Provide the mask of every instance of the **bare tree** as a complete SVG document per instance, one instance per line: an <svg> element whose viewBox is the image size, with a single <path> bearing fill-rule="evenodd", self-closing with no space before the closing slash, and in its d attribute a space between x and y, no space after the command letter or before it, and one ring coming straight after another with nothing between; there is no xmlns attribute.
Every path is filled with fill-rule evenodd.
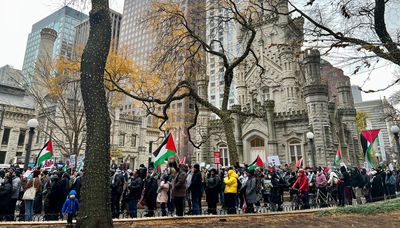
<svg viewBox="0 0 400 228"><path fill-rule="evenodd" d="M43 122L39 126L39 131L48 137L53 139L53 141L60 150L61 154L65 156L74 155L78 155L83 148L86 137L85 126L86 126L85 115L80 90L80 84L79 77L76 76L77 66L73 61L62 58L54 61L39 60L36 65L34 83L24 83L28 93L35 100L39 121Z"/></svg>
<svg viewBox="0 0 400 228"><path fill-rule="evenodd" d="M231 109L228 104L230 91L231 92L235 69L246 62L254 62L259 71L260 77L264 72L264 68L259 64L257 55L254 50L256 35L259 31L260 24L269 19L274 18L277 8L273 7L269 8L269 14L264 14L258 0L242 1L240 6L235 0L218 0L207 4L203 1L190 1L189 7L181 7L180 3L161 2L153 5L153 10L146 20L157 32L159 40L158 45L154 51L156 53L153 57L153 72L159 72L162 78L173 79L173 86L164 88L163 96L139 94L134 91L126 89L111 76L109 77L115 86L114 90L121 92L135 99L143 102L151 114L163 120L160 125L160 129L168 119L167 111L172 102L190 97L195 103L195 112L192 123L187 129L189 139L195 147L200 148L190 139L190 130L196 125L200 106L217 115L221 120L229 149L230 158L232 162L238 162L239 158L234 133L232 114L238 114L243 116L260 117L261 115L243 112L239 109ZM207 54L221 60L224 85L222 103L220 108L208 101L207 92L207 87L199 87L200 81L207 86L208 80L205 70L205 60ZM239 53L234 57L219 39L208 40L205 36L205 30L206 20L213 20L221 27L228 23L233 23L241 34L241 47ZM221 9L225 13L206 17L207 12L216 8ZM161 107L161 113L155 112L157 106Z"/></svg>
<svg viewBox="0 0 400 228"><path fill-rule="evenodd" d="M317 1L311 0L303 7L299 2L293 1L288 1L293 9L290 13L298 13L308 21L309 25L305 31L308 36L310 44L318 46L329 52L335 49L347 49L341 52L341 57L335 56L343 59L338 61L344 61L357 64L353 73L359 72L363 68L371 69L373 65L381 60L385 60L398 66L400 65L400 59L399 30L390 25L395 17L394 11L398 10L398 6L399 1L377 0L337 0ZM398 78L395 82L384 88L379 90L371 90L363 92L374 92L384 90L400 81Z"/></svg>

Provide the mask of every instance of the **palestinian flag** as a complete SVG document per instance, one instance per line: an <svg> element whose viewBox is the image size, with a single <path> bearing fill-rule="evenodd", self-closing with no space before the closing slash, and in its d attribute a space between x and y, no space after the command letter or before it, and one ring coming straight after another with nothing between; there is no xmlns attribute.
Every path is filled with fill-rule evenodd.
<svg viewBox="0 0 400 228"><path fill-rule="evenodd" d="M342 161L342 154L340 149L338 149L335 157L335 160L333 164L335 167L341 159Z"/></svg>
<svg viewBox="0 0 400 228"><path fill-rule="evenodd" d="M380 131L379 129L374 129L376 130L370 130L362 131L360 136L360 140L364 154L366 167L365 167L367 170L373 168L376 164L377 166L377 162L375 158L375 154L377 151L377 146L375 142Z"/></svg>
<svg viewBox="0 0 400 228"><path fill-rule="evenodd" d="M296 162L296 167L300 167L302 164L302 162L303 158L302 158L297 161Z"/></svg>
<svg viewBox="0 0 400 228"><path fill-rule="evenodd" d="M154 167L157 167L164 163L164 162L167 158L176 154L176 148L173 139L172 134L169 134L165 140L163 142L158 148L158 149L153 152L154 158L155 156L154 163Z"/></svg>
<svg viewBox="0 0 400 228"><path fill-rule="evenodd" d="M49 140L42 149L38 155L36 159L35 167L36 166L41 165L43 162L53 157L53 148L51 139L49 139Z"/></svg>
<svg viewBox="0 0 400 228"><path fill-rule="evenodd" d="M264 166L264 164L260 156L258 155L255 161L249 165L248 170L253 170L257 168L263 168Z"/></svg>

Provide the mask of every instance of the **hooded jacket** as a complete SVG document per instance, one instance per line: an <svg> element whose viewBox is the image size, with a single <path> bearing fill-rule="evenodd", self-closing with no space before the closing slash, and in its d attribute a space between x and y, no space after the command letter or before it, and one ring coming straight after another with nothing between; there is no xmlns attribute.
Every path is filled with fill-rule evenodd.
<svg viewBox="0 0 400 228"><path fill-rule="evenodd" d="M75 190L71 190L62 208L62 213L73 214L74 214L78 211L79 211L80 206L79 201L77 198L71 198L71 195L73 195L76 197L77 194Z"/></svg>
<svg viewBox="0 0 400 228"><path fill-rule="evenodd" d="M237 180L237 175L234 170L229 170L228 172L228 176L224 178L225 188L224 193L237 193L237 188L238 182L237 184L238 178Z"/></svg>

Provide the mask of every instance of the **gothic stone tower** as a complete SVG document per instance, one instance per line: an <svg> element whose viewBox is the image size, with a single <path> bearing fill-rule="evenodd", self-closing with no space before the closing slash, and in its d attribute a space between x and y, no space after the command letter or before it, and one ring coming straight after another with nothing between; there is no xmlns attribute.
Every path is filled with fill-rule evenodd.
<svg viewBox="0 0 400 228"><path fill-rule="evenodd" d="M312 49L306 49L304 55L304 65L306 81L304 88L303 88L305 100L307 107L310 129L314 134L316 166L322 165L322 161L327 161L327 158L332 158L334 153L332 147L332 136L328 108L328 89L327 85L321 82L320 67L320 54L318 50Z"/></svg>
<svg viewBox="0 0 400 228"><path fill-rule="evenodd" d="M346 80L337 84L338 98L339 102L337 111L338 113L338 123L340 127L340 132L341 150L343 154L344 159L350 164L356 165L362 157L359 153L360 152L359 148L358 133L356 125L356 110L354 106L354 101L352 96L351 89L350 80Z"/></svg>

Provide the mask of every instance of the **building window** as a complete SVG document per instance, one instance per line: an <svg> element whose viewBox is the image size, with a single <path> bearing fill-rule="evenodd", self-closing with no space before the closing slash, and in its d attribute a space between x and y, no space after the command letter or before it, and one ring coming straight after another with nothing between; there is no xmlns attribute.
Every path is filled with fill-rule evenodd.
<svg viewBox="0 0 400 228"><path fill-rule="evenodd" d="M137 135L132 135L131 142L131 147L136 147L136 141Z"/></svg>
<svg viewBox="0 0 400 228"><path fill-rule="evenodd" d="M125 134L120 134L119 137L119 146L124 146L125 138Z"/></svg>
<svg viewBox="0 0 400 228"><path fill-rule="evenodd" d="M5 162L6 155L6 151L0 151L0 164L4 164Z"/></svg>
<svg viewBox="0 0 400 228"><path fill-rule="evenodd" d="M20 130L18 141L18 146L23 146L25 141L26 130Z"/></svg>
<svg viewBox="0 0 400 228"><path fill-rule="evenodd" d="M289 143L289 163L294 163L302 158L301 144L300 141L294 140Z"/></svg>
<svg viewBox="0 0 400 228"><path fill-rule="evenodd" d="M2 145L8 145L9 138L11 129L9 128L4 128L3 133L2 141Z"/></svg>
<svg viewBox="0 0 400 228"><path fill-rule="evenodd" d="M264 145L264 140L262 138L258 137L254 138L250 143L252 148L253 147L263 147Z"/></svg>
<svg viewBox="0 0 400 228"><path fill-rule="evenodd" d="M230 165L230 163L229 154L227 146L228 145L222 144L218 146L218 150L220 151L221 159L221 164L222 166L226 166Z"/></svg>

